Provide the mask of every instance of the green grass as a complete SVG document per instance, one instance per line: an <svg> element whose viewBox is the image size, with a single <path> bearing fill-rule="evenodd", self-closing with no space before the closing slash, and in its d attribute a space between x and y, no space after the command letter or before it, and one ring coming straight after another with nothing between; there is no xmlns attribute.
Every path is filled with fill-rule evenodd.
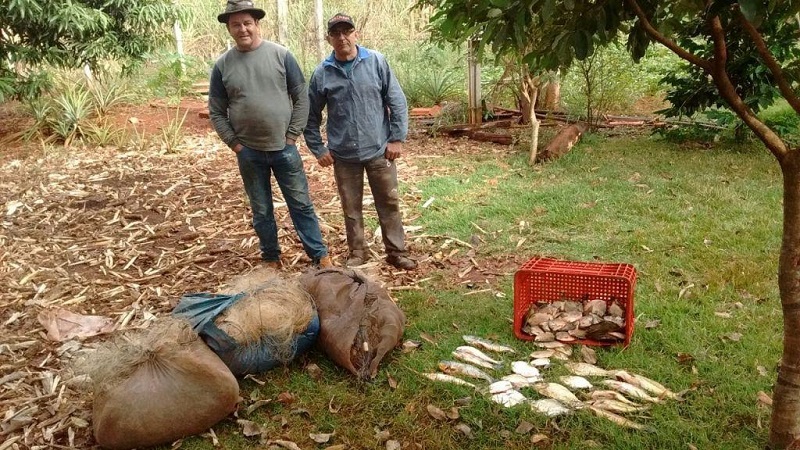
<svg viewBox="0 0 800 450"><path fill-rule="evenodd" d="M330 444L346 444L351 448L384 448L374 435L384 429L405 448L446 449L531 448L530 435L513 432L522 420L551 437L545 448L582 449L590 439L605 449L686 449L690 443L701 449L748 449L765 447L769 414L755 405L758 391L771 392L781 341L781 317L777 286L777 259L781 236L781 181L777 163L764 149L689 149L642 137L613 140L590 136L565 157L542 167L528 168L525 150L506 154L439 158L424 163L440 165L442 175L416 184L421 199L437 198L414 222L428 233L445 235L468 241L474 233L484 238L475 258L517 255L632 263L638 272L635 300L636 329L629 349L599 349L600 366L639 372L685 394L686 401L657 405L636 420L653 428L654 432L630 431L584 412L555 420L540 417L524 406L505 410L466 388L433 383L415 373L433 370L461 341L462 333L486 336L517 348L523 356L534 348L512 335L513 279L505 276L495 287L505 298L486 293L466 296L467 291L446 274L435 274L422 291L399 291L395 295L408 320L404 338L424 342L416 352L391 354L374 383L362 384L315 352L288 366L258 376L265 386L247 380L241 384L245 407L258 398L276 398L280 392L293 392L298 400L287 406L274 401L245 418L262 424L268 431L268 439L290 439L303 448L325 448L310 441L309 432L337 432ZM243 438L236 423L229 419L214 429L226 449L266 448L255 439ZM448 411L457 399L472 396L458 421L441 422L426 413L428 403ZM184 440L183 449L213 449L210 440L196 437ZM312 361L322 368L323 377L316 381L302 369ZM472 441L452 428L461 420L475 433ZM733 331L743 335L737 343L722 337ZM660 320L658 327L646 329L646 322ZM398 382L397 390L390 389L388 376ZM719 318L714 312L729 312L733 318ZM770 375L760 376L757 367L764 366ZM566 372L559 366L552 369L554 375Z"/></svg>

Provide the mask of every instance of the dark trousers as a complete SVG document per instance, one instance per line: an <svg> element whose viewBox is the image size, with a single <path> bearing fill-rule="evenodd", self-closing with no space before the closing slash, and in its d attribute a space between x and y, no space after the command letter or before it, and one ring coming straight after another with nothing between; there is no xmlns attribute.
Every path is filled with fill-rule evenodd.
<svg viewBox="0 0 800 450"><path fill-rule="evenodd" d="M406 256L402 219L399 207L399 196L396 163L380 157L366 163L348 163L337 160L334 165L334 173L344 215L348 247L351 255L366 258L368 254L364 234L363 205L364 171L366 173L378 216L384 244L387 256Z"/></svg>
<svg viewBox="0 0 800 450"><path fill-rule="evenodd" d="M288 146L283 151L259 151L245 147L236 155L240 172L253 214L253 226L259 239L263 259L267 261L278 261L281 252L278 240L278 230L274 215L271 181L271 175L274 175L286 203L296 231L306 253L313 261L327 255L327 248L323 241L318 221L309 193L308 184L302 160L296 146Z"/></svg>

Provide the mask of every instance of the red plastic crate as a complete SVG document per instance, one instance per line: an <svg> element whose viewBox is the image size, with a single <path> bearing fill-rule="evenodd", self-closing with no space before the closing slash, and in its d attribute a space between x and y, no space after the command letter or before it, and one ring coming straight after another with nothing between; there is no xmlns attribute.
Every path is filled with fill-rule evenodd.
<svg viewBox="0 0 800 450"><path fill-rule="evenodd" d="M634 291L636 280L636 270L631 264L619 263L579 262L538 257L530 260L518 269L514 278L514 333L517 338L530 341L534 337L522 332L523 320L531 304L536 302L575 301L602 299L609 304L615 300L625 311L625 340L621 343L601 342L587 339L574 341L575 344L600 346L619 345L628 346L632 337L634 325Z"/></svg>

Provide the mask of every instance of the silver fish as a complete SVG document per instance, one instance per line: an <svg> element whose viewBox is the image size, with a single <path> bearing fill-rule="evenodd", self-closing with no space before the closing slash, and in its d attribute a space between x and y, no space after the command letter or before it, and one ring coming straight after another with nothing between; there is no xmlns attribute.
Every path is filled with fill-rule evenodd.
<svg viewBox="0 0 800 450"><path fill-rule="evenodd" d="M641 375L620 370L615 373L616 378L640 388L660 398L681 399L679 395L655 381Z"/></svg>
<svg viewBox="0 0 800 450"><path fill-rule="evenodd" d="M559 378L562 383L570 388L575 389L590 389L594 386L586 379L580 376L573 375L571 376L562 376Z"/></svg>
<svg viewBox="0 0 800 450"><path fill-rule="evenodd" d="M528 378L535 377L540 377L541 375L538 369L532 366L528 363L524 361L515 361L511 363L512 372L524 376Z"/></svg>
<svg viewBox="0 0 800 450"><path fill-rule="evenodd" d="M471 353L468 353L462 350L456 350L451 353L453 357L457 359L473 365L493 370L499 369L502 366L498 364L493 364L486 361L476 356Z"/></svg>
<svg viewBox="0 0 800 450"><path fill-rule="evenodd" d="M422 373L422 375L429 379L434 381L445 382L454 384L458 385L467 386L473 388L478 388L473 384L454 376L442 373Z"/></svg>
<svg viewBox="0 0 800 450"><path fill-rule="evenodd" d="M648 409L648 406L634 406L627 403L612 399L604 399L600 400L593 400L587 403L597 408L603 409L614 413L623 414L642 411Z"/></svg>
<svg viewBox="0 0 800 450"><path fill-rule="evenodd" d="M488 340L476 336L468 335L463 335L462 337L464 341L473 346L481 348L485 350L501 353L515 353L515 350L513 348L492 342Z"/></svg>
<svg viewBox="0 0 800 450"><path fill-rule="evenodd" d="M490 384L489 389L489 394L496 394L508 391L514 389L513 383L507 380L500 380Z"/></svg>
<svg viewBox="0 0 800 450"><path fill-rule="evenodd" d="M568 362L564 364L574 375L585 376L609 376L613 374L613 371L609 371L596 366L591 364L579 362Z"/></svg>
<svg viewBox="0 0 800 450"><path fill-rule="evenodd" d="M530 358L535 359L546 358L550 358L555 352L555 350L551 349L546 349L544 350L540 350L532 352L529 356Z"/></svg>
<svg viewBox="0 0 800 450"><path fill-rule="evenodd" d="M625 427L630 428L641 430L647 429L644 425L634 422L621 416L609 411L589 405L589 409L600 417L605 418L617 424Z"/></svg>
<svg viewBox="0 0 800 450"><path fill-rule="evenodd" d="M471 365L454 361L440 361L438 366L441 371L447 374L459 374L478 379L482 379L491 383L495 381L492 377L483 371L476 367Z"/></svg>
<svg viewBox="0 0 800 450"><path fill-rule="evenodd" d="M654 403L660 403L662 399L655 398L651 396L644 390L631 384L625 382L614 380L603 380L602 383L609 387L637 400L642 400Z"/></svg>
<svg viewBox="0 0 800 450"><path fill-rule="evenodd" d="M535 345L541 348L550 349L554 349L558 348L567 347L569 344L564 343L556 341L551 341L553 342L535 342Z"/></svg>
<svg viewBox="0 0 800 450"><path fill-rule="evenodd" d="M549 358L538 358L531 361L530 364L531 365L538 368L547 368L550 366L551 362Z"/></svg>
<svg viewBox="0 0 800 450"><path fill-rule="evenodd" d="M534 388L539 394L556 400L568 406L576 409L583 407L583 403L566 387L557 383L548 382L534 383Z"/></svg>
<svg viewBox="0 0 800 450"><path fill-rule="evenodd" d="M517 389L530 386L535 382L541 381L541 378L534 379L530 378L515 373L504 376L500 379L511 382L514 388Z"/></svg>
<svg viewBox="0 0 800 450"><path fill-rule="evenodd" d="M628 404L629 405L638 407L642 406L632 401L617 391L611 390L595 390L590 393L591 400L602 400L609 399Z"/></svg>
<svg viewBox="0 0 800 450"><path fill-rule="evenodd" d="M495 360L478 349L470 346L460 346L456 348L456 351L462 351L473 355L491 364L496 365L502 365L502 361Z"/></svg>
<svg viewBox="0 0 800 450"><path fill-rule="evenodd" d="M527 399L523 394L518 391L512 389L501 393L495 394L491 396L491 400L502 405L506 407L512 407L526 401Z"/></svg>
<svg viewBox="0 0 800 450"><path fill-rule="evenodd" d="M553 417L571 413L573 409L571 409L557 400L549 398L532 401L530 403L531 409L549 417Z"/></svg>

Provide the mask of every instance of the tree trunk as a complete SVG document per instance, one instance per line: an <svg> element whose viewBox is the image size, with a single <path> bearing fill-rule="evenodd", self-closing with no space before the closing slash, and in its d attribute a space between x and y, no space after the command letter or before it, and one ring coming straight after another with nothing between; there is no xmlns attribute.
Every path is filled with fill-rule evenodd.
<svg viewBox="0 0 800 450"><path fill-rule="evenodd" d="M779 261L778 279L783 315L783 352L777 380L773 392L773 406L769 439L770 447L776 449L797 448L800 443L800 332L800 255L800 150L796 149L787 153L781 161L784 184L783 207L783 237Z"/></svg>
<svg viewBox="0 0 800 450"><path fill-rule="evenodd" d="M328 53L328 49L325 37L326 29L325 31L324 21L323 0L315 0L315 14L316 36L318 52L318 60L320 61L324 60Z"/></svg>
<svg viewBox="0 0 800 450"><path fill-rule="evenodd" d="M278 43L284 46L288 46L288 0L277 0L277 10L278 32Z"/></svg>
<svg viewBox="0 0 800 450"><path fill-rule="evenodd" d="M555 74L552 80L548 82L544 90L545 91L542 99L540 100L541 108L550 111L556 111L560 109L560 81L557 73Z"/></svg>
<svg viewBox="0 0 800 450"><path fill-rule="evenodd" d="M538 150L538 145L539 127L540 123L535 114L535 106L538 95L539 85L539 78L526 73L524 74L522 90L524 99L528 106L527 111L530 117L531 129L531 141L529 161L529 165L534 165L536 161Z"/></svg>

